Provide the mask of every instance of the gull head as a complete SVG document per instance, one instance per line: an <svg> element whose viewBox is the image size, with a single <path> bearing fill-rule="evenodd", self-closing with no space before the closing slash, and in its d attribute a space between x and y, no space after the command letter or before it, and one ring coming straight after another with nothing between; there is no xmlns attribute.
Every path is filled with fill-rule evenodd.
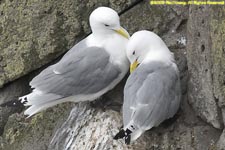
<svg viewBox="0 0 225 150"><path fill-rule="evenodd" d="M169 50L166 45L160 37L154 33L149 31L143 30L144 31L139 31L133 34L129 40L126 51L127 55L128 58L131 64L130 67L130 72L132 72L136 69L138 65L145 62L154 61L163 61L165 62L173 60L173 55Z"/></svg>
<svg viewBox="0 0 225 150"><path fill-rule="evenodd" d="M106 7L98 7L98 8L94 10L91 14L89 18L90 25L92 30L92 33L96 35L105 35L115 33L119 34L124 37L128 39L129 37L129 35L127 31L120 26L120 19L117 13L117 12L110 8Z"/></svg>

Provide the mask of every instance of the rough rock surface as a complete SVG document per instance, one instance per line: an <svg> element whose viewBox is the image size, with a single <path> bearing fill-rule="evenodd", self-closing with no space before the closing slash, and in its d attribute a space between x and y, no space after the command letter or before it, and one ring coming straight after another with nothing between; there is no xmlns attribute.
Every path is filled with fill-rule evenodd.
<svg viewBox="0 0 225 150"><path fill-rule="evenodd" d="M212 7L206 6L196 7L192 6L189 11L188 34L189 43L188 44L188 53L187 57L188 61L188 66L190 78L189 83L189 101L193 107L197 115L198 115L207 122L211 124L216 128L224 128L225 118L224 108L225 96L225 50L225 29L224 27L225 11L224 7ZM224 131L218 143L220 149L224 149L225 147L221 146L225 144Z"/></svg>
<svg viewBox="0 0 225 150"><path fill-rule="evenodd" d="M214 149L216 141L218 138L218 131L203 123L198 123L194 116L191 116L193 122L188 122L188 120L182 119L181 116L185 116L187 118L183 112L179 114L179 118L175 121L166 122L159 127L154 129L147 132L139 139L135 142L128 146L124 144L123 140L116 141L112 139L114 135L118 132L118 129L122 126L121 117L120 113L111 110L103 111L88 107L88 105L79 105L72 110L70 115L62 126L59 128L54 136L48 149L51 150L59 150L63 149L67 150L80 149L80 150L95 149L103 150L108 149L140 150L151 149L166 149L164 150L173 149Z"/></svg>
<svg viewBox="0 0 225 150"><path fill-rule="evenodd" d="M222 62L224 58L222 53L221 37L221 33L217 33L213 30L217 30L221 32L219 25L218 18L213 18L212 14L215 12L209 7L197 7L192 6L194 7L190 7L190 14L188 24L188 39L189 39L187 47L188 66L190 78L189 87L189 101L192 105L198 115L205 120L210 123L216 128L223 128L222 119L218 105L218 101L221 103L224 99L224 98L220 90L225 85L221 85L224 79L223 69L224 65ZM207 13L210 9L213 13Z"/></svg>
<svg viewBox="0 0 225 150"><path fill-rule="evenodd" d="M67 104L66 106L65 104L51 109L45 113L41 113L35 116L31 119L27 119L21 114L15 114L11 115L5 127L5 131L3 134L3 141L0 146L0 149L5 150L16 150L14 149L23 150L43 150L47 149L48 146L51 139L50 138L53 132L53 129L58 128L60 127L61 123L65 120L68 115L69 112L64 110L70 110L72 106L72 105Z"/></svg>
<svg viewBox="0 0 225 150"><path fill-rule="evenodd" d="M28 81L26 79L26 77L25 77L18 80L13 83L8 84L4 87L5 88L0 90L0 105L9 102L9 104L11 100L15 100L16 99L20 96L24 94L28 91L28 85L27 87ZM20 107L0 107L0 135L2 135L4 127L7 121L9 116L14 113L17 112L21 112L23 108L22 106Z"/></svg>
<svg viewBox="0 0 225 150"><path fill-rule="evenodd" d="M158 127L148 131L135 142L128 146L121 140L117 141L111 140L122 125L122 120L120 111L123 97L123 88L125 80L113 90L105 95L97 101L90 103L88 102L76 104L66 103L49 109L27 120L22 114L13 114L7 119L9 115L15 112L20 112L20 109L0 107L0 111L5 112L6 116L0 124L0 130L5 126L0 142L0 149L5 150L60 150L64 149L69 150L75 149L84 150L95 149L97 150L108 149L141 150L166 150L170 149L191 150L207 150L224 149L225 138L224 133L221 136L225 115L224 103L225 89L224 85L225 75L224 77L225 69L224 50L225 30L224 26L225 12L224 8L211 7L205 6L192 6L188 7L180 6L150 6L148 1L143 1L121 15L121 23L131 34L138 30L147 29L156 32L164 39L170 50L174 52L177 61L181 76L183 94L181 108L174 118L166 121ZM75 43L87 34L90 30L87 23L89 14L95 7L103 5L112 7L119 12L123 10L134 1L118 0L113 0L105 1L101 0L91 1L86 0L81 3L78 1L37 1L31 0L18 2L12 1L0 1L0 31L3 35L0 39L0 86L21 76L51 61L67 50ZM28 82L35 74L31 74L29 77L25 77L9 84L0 90L0 104L28 92ZM12 25L15 21L17 25Z"/></svg>
<svg viewBox="0 0 225 150"><path fill-rule="evenodd" d="M62 1L58 0L52 1L40 0L42 1L30 0L26 1L22 0L15 1L11 0L7 1L0 1L0 77L0 87L4 84L26 74L31 71L36 69L56 58L70 48L77 42L90 32L88 25L88 17L93 9L99 6L108 6L112 7L118 11L120 11L129 5L131 1L122 0L118 1L112 0L86 0L78 1L72 0Z"/></svg>

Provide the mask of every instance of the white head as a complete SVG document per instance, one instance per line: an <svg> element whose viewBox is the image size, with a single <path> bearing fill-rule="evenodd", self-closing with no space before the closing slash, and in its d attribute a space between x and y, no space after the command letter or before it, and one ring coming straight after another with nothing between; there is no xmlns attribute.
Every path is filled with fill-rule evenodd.
<svg viewBox="0 0 225 150"><path fill-rule="evenodd" d="M170 52L166 45L159 36L152 32L144 30L140 31L139 31L133 34L129 40L126 52L127 52L127 56L131 64L130 69L131 72L140 64L144 62L145 61L173 61L173 53Z"/></svg>
<svg viewBox="0 0 225 150"><path fill-rule="evenodd" d="M93 11L90 16L89 19L90 24L93 34L97 35L101 34L105 35L115 33L115 32L125 37L125 38L129 38L129 35L126 30L125 30L120 26L120 22L119 17L117 13L117 12L110 8L106 7L99 7Z"/></svg>

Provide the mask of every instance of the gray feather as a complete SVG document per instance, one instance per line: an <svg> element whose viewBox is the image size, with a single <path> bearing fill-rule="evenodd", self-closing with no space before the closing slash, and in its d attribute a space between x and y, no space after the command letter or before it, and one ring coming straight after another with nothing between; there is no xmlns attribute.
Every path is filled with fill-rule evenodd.
<svg viewBox="0 0 225 150"><path fill-rule="evenodd" d="M127 126L132 121L135 126L139 128L145 129L149 129L154 126L158 126L161 122L173 116L176 112L179 106L180 100L180 84L178 71L171 65L167 65L161 62L152 62L148 64L141 64L129 77L125 86L124 92L124 96L123 115L124 126Z"/></svg>
<svg viewBox="0 0 225 150"><path fill-rule="evenodd" d="M118 77L121 71L118 66L114 65L109 61L110 57L108 53L104 49L96 47L87 47L89 48L80 49L70 53L70 55L66 55L56 64L49 67L44 70L29 83L34 88L44 92L45 93L50 93L62 96L62 97L66 97L74 95L83 94L92 94L98 92L106 87Z"/></svg>

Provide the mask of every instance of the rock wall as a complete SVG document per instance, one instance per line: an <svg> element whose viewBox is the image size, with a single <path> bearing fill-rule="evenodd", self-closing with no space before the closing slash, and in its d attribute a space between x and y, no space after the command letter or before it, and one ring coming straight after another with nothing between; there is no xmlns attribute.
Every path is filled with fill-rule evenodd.
<svg viewBox="0 0 225 150"><path fill-rule="evenodd" d="M179 149L183 150L224 149L225 135L223 130L225 121L224 101L225 97L225 53L224 49L225 31L225 9L221 7L197 6L150 6L148 1L143 1L129 9L125 9L137 1L117 0L88 0L80 1L76 0L58 1L32 0L22 1L0 1L0 47L0 87L0 104L9 102L19 96L29 92L28 82L50 62L54 62L62 54L90 32L88 24L88 16L93 9L99 6L109 6L120 12L124 12L121 16L121 25L127 29L131 35L136 31L145 29L153 31L161 36L175 56L180 71L182 84L182 102L180 110L174 118L167 121L158 127L146 132L140 139L128 146L122 141L113 141L112 138L122 125L121 106L123 99L122 91L126 78L114 89L95 102L74 104L66 103L49 109L29 119L25 118L21 112L23 107L0 107L0 149L5 150L63 150L82 149L86 150L93 149L99 150L106 149L121 149L138 150L153 149L168 150Z"/></svg>
<svg viewBox="0 0 225 150"><path fill-rule="evenodd" d="M1 61L0 70L0 86L10 81L12 81L38 68L56 58L70 48L77 42L90 32L88 21L88 17L90 13L95 7L105 5L113 7L118 11L122 10L132 2L123 0L118 2L111 0L98 0L90 1L92 0L72 1L74 0L61 1L57 0L53 1L39 0L41 1L31 0L26 1L22 0L13 1L13 0L0 1L0 4L0 44L0 63Z"/></svg>
<svg viewBox="0 0 225 150"><path fill-rule="evenodd" d="M188 63L188 68L190 77L189 84L189 101L198 116L216 128L220 129L224 129L224 121L225 115L224 111L225 93L225 57L224 44L225 40L224 36L225 30L224 26L225 16L225 11L224 7L203 6L199 7L195 6L191 6L189 10L188 34L189 44L187 45L188 53L187 57ZM223 133L218 144L220 149L225 149L224 145L225 141Z"/></svg>

